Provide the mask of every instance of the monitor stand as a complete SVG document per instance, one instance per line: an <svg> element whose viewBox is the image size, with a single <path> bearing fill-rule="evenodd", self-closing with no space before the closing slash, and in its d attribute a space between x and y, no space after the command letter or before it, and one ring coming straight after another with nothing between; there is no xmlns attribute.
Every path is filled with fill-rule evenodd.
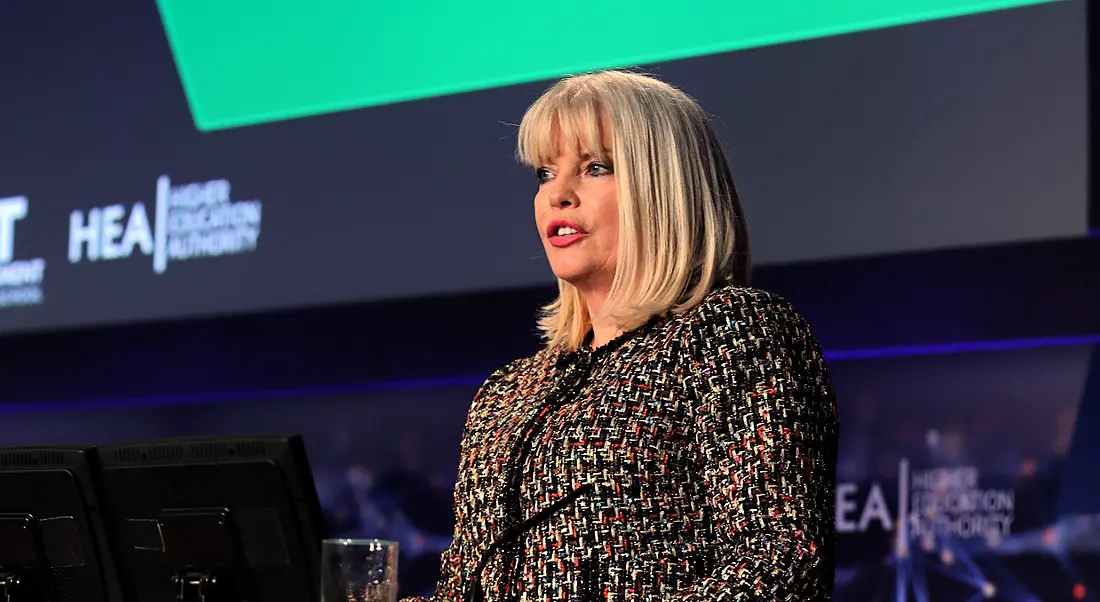
<svg viewBox="0 0 1100 602"><path fill-rule="evenodd" d="M224 508L165 510L159 518L165 550L168 556L177 602L241 602L247 600L256 600L250 568L244 554L241 538L230 511Z"/></svg>
<svg viewBox="0 0 1100 602"><path fill-rule="evenodd" d="M10 573L0 573L0 602L12 602L18 599L14 597L19 588L20 581L17 575Z"/></svg>
<svg viewBox="0 0 1100 602"><path fill-rule="evenodd" d="M50 575L50 564L38 522L33 515L17 513L1 513L0 518L0 540L6 542L0 550L0 602L47 601L54 600Z"/></svg>
<svg viewBox="0 0 1100 602"><path fill-rule="evenodd" d="M177 593L176 598L177 602L214 602L219 599L219 590L217 577L206 573L191 571L177 574L174 579Z"/></svg>

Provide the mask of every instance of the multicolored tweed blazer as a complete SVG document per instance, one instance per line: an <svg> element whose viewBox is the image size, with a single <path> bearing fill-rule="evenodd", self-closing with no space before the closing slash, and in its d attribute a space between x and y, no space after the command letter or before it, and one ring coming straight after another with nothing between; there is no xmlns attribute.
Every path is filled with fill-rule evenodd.
<svg viewBox="0 0 1100 602"><path fill-rule="evenodd" d="M727 287L714 291L702 304L683 314L661 317L594 350L548 349L493 373L475 397L466 426L455 493L456 525L455 540L445 555L435 601L608 601L817 601L830 599L833 580L835 462L838 432L836 406L821 352L803 318L779 296L753 289Z"/></svg>

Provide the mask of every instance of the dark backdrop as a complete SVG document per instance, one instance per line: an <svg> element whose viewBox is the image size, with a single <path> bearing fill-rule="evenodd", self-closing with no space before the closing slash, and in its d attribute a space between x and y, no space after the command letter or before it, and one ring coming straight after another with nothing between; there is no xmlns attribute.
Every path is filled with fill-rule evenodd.
<svg viewBox="0 0 1100 602"><path fill-rule="evenodd" d="M47 263L38 291L11 292L0 276L0 333L75 326L543 286L551 282L531 220L532 175L512 162L514 124L547 81L216 132L196 131L153 0L116 0L109 8L77 0L41 0L0 4L0 174L0 198L26 198L27 214L14 227L14 260ZM717 121L744 198L758 261L769 264L1078 236L1086 233L1086 53L1083 0L1062 1L708 56L645 67L696 96ZM172 230L173 216L157 219L156 209L171 202L171 190L157 190L162 175L176 187L224 180L231 202L259 202L262 211L221 230L235 243L258 233L258 242L234 254L168 261L162 274L143 247L102 248L97 261L79 234L97 215L140 225L138 202L154 233L133 226L130 241L162 241L167 249L218 234L206 228Z"/></svg>

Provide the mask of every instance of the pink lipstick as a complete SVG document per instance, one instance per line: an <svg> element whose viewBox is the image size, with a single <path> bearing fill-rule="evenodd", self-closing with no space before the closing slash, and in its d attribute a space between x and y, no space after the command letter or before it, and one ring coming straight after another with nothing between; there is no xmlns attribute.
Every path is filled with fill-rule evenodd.
<svg viewBox="0 0 1100 602"><path fill-rule="evenodd" d="M547 228L546 233L549 243L553 246L559 248L567 247L581 240L587 236L588 232L576 224L567 220L554 220Z"/></svg>

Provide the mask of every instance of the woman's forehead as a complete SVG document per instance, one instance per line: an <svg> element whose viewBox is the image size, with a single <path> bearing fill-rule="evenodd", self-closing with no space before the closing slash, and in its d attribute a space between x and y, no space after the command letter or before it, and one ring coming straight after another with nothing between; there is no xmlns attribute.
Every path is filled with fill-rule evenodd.
<svg viewBox="0 0 1100 602"><path fill-rule="evenodd" d="M613 138L609 120L602 118L594 123L579 123L575 120L567 120L564 130L560 121L556 119L551 123L548 139L554 156L559 157L568 155L585 157L590 156L605 156L609 154L612 147Z"/></svg>
<svg viewBox="0 0 1100 602"><path fill-rule="evenodd" d="M601 141L601 145L590 145L583 140L575 137L573 140L568 142L564 139L557 140L553 148L555 157L567 156L588 157L601 157L610 153L610 145Z"/></svg>
<svg viewBox="0 0 1100 602"><path fill-rule="evenodd" d="M519 152L521 159L530 164L544 163L562 158L589 155L607 157L613 141L611 122L607 114L592 103L581 102L577 103L564 103L555 107L541 107L526 118L519 142Z"/></svg>

